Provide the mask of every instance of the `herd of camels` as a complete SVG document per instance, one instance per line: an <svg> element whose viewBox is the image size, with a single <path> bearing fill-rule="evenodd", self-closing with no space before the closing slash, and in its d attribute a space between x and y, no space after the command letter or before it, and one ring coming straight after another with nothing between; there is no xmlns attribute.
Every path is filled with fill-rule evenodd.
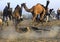
<svg viewBox="0 0 60 42"><path fill-rule="evenodd" d="M39 3L32 7L33 8L28 9L28 6L27 8L26 3L22 3L21 6L23 8L28 12L32 13L33 19L33 21L36 21L37 16L40 15L40 21L42 22L47 11L48 10L44 7L46 6L43 6L43 5ZM22 17L20 16L19 15L19 11L18 13L19 8L15 9L13 13L15 14L12 14L16 17Z"/></svg>
<svg viewBox="0 0 60 42"><path fill-rule="evenodd" d="M20 5L17 9L17 6L12 14L12 17L15 19L19 19L20 21L22 14L22 9L23 7L26 11L31 13L33 17L32 20L33 18L33 22L38 20L35 18L38 18L38 14L40 17L39 18L40 22L44 23L43 22L45 17L48 12L48 8L49 2L45 5L47 6L41 5L43 4L37 3L36 5L29 9L26 5L26 3L22 3L20 8ZM1 25L3 21L0 19L0 23ZM46 22L48 21L47 19ZM20 10L21 10L21 11L20 12ZM59 10L59 12L60 12L60 11ZM27 13L27 15L28 15L28 14Z"/></svg>
<svg viewBox="0 0 60 42"><path fill-rule="evenodd" d="M49 1L48 3L47 1L46 6L42 5L43 4L37 3L36 5L29 9L26 5L26 3L22 3L21 6L20 8L20 5L17 9L16 7L12 15L12 18L13 16L16 20L17 19L21 18L22 14L22 7L23 8L28 12L32 13L33 19L32 17L33 21L33 22L37 20L35 19L39 16L37 15L40 15L39 19L41 23L42 22L44 21L44 18L48 10ZM19 11L20 9L21 11ZM8 6L9 6L9 5L8 4Z"/></svg>

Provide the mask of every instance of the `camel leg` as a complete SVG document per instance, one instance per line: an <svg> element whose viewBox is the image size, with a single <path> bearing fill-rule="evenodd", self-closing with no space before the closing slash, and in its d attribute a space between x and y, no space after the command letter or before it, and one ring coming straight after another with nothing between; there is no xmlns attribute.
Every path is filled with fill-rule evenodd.
<svg viewBox="0 0 60 42"><path fill-rule="evenodd" d="M34 20L33 19L35 15L32 13L33 18L31 19ZM33 24L33 21L32 22L31 20L31 24Z"/></svg>
<svg viewBox="0 0 60 42"><path fill-rule="evenodd" d="M42 15L41 13L40 20L42 21L45 15L45 9Z"/></svg>
<svg viewBox="0 0 60 42"><path fill-rule="evenodd" d="M37 16L38 15L33 15L33 21L30 23L33 24Z"/></svg>
<svg viewBox="0 0 60 42"><path fill-rule="evenodd" d="M33 22L34 22L37 16L36 14L33 18Z"/></svg>

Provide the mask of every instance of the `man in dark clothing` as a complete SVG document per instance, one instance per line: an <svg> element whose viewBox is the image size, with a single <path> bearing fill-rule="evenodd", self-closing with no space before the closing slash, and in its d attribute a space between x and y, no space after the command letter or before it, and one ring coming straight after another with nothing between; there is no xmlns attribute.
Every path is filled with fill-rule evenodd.
<svg viewBox="0 0 60 42"><path fill-rule="evenodd" d="M8 16L11 21L12 15L12 8L9 8L8 11Z"/></svg>
<svg viewBox="0 0 60 42"><path fill-rule="evenodd" d="M22 8L21 6L19 13L20 11L20 16L22 16Z"/></svg>
<svg viewBox="0 0 60 42"><path fill-rule="evenodd" d="M49 10L50 14L52 14L50 13L54 10L52 9Z"/></svg>
<svg viewBox="0 0 60 42"><path fill-rule="evenodd" d="M7 3L8 7L8 11L6 12L8 12L8 16L11 21L12 16L11 18L12 14L12 8L10 8L10 3Z"/></svg>
<svg viewBox="0 0 60 42"><path fill-rule="evenodd" d="M50 9L48 14L50 18L52 16L50 16L52 12L53 10L54 9Z"/></svg>
<svg viewBox="0 0 60 42"><path fill-rule="evenodd" d="M8 14L7 16L7 11L8 7L6 6L3 11L3 21L6 21Z"/></svg>
<svg viewBox="0 0 60 42"><path fill-rule="evenodd" d="M58 9L57 12L57 19L59 20L60 13L60 9Z"/></svg>

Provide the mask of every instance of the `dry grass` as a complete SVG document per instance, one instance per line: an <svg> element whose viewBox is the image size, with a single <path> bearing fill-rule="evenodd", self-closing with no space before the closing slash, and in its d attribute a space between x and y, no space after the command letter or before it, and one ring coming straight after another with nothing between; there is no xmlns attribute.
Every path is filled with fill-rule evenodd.
<svg viewBox="0 0 60 42"><path fill-rule="evenodd" d="M55 20L45 23L47 22L43 22L43 24L39 22L33 22L33 24L31 19L29 20L25 20L19 23L20 26L27 26L25 27L29 26L33 26L37 27L44 26L42 27L51 26L60 26L60 20ZM31 23L32 23L32 24L31 25Z"/></svg>
<svg viewBox="0 0 60 42"><path fill-rule="evenodd" d="M56 38L43 38L33 39L23 38L19 37L21 38L11 39L10 40L8 39L0 38L0 42L60 42L60 39ZM22 21L20 24L19 22L19 27L26 26L24 27L31 26L39 27L44 26L42 27L51 26L60 26L60 20L57 20L45 23L45 21L43 24L35 22L32 24L31 25L32 20L26 20ZM11 30L10 29L12 30L12 28L11 28L6 28L8 27L4 25L4 27L7 27L5 28L4 29L5 32L7 30L8 31L8 29L10 30L9 31ZM9 25L12 26L14 24L11 22L9 22ZM14 27L12 33L13 32L15 32ZM9 34L10 32L8 32ZM17 36L19 36L18 34ZM28 35L27 34L27 36L28 36Z"/></svg>
<svg viewBox="0 0 60 42"><path fill-rule="evenodd" d="M28 39L24 38L22 39L18 39L12 40L4 39L0 39L0 42L60 42L60 39Z"/></svg>

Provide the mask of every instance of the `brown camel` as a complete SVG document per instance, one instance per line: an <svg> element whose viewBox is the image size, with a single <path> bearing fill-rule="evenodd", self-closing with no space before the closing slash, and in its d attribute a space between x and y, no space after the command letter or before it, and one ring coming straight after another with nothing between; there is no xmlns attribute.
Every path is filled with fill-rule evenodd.
<svg viewBox="0 0 60 42"><path fill-rule="evenodd" d="M33 20L34 22L38 14L39 16L40 14L40 20L42 21L44 19L45 11L46 13L44 6L38 3L38 4L34 6L30 9L28 9L25 3L21 4L22 8L23 6L24 8L27 12L31 12L33 16Z"/></svg>
<svg viewBox="0 0 60 42"><path fill-rule="evenodd" d="M20 19L21 15L22 16L21 12L22 13L21 7L18 5L17 5L13 13L13 17L16 19Z"/></svg>
<svg viewBox="0 0 60 42"><path fill-rule="evenodd" d="M13 17L16 19L18 19L20 17L19 14L18 9L15 9L13 13Z"/></svg>

